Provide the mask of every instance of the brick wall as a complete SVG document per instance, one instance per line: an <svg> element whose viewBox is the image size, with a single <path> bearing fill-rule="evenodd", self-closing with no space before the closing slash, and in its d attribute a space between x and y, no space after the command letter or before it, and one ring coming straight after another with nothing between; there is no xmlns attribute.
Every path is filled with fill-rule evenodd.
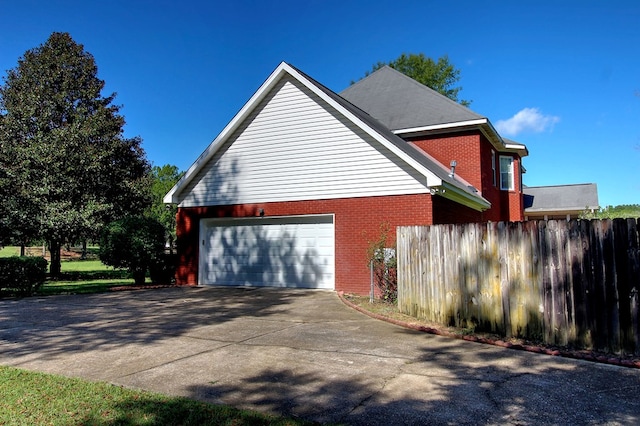
<svg viewBox="0 0 640 426"><path fill-rule="evenodd" d="M432 198L429 194L394 196L269 203L245 205L179 208L177 218L177 243L180 260L176 278L179 285L197 284L198 269L199 229L200 218L245 217L253 217L258 216L259 209L264 209L265 216L304 215L317 214L335 214L335 282L337 291L360 294L368 294L370 287L367 253L368 243L377 240L383 223L389 224L391 231L387 240L390 246L395 246L395 227L406 225L428 225L433 223L432 206ZM453 203L456 207L463 207Z"/></svg>
<svg viewBox="0 0 640 426"><path fill-rule="evenodd" d="M499 187L499 156L504 154L494 150L495 160L496 185L494 185L492 162L492 146L485 136L478 131L460 132L455 135L436 135L426 136L410 139L410 142L433 157L448 169L452 160L457 162L455 174L464 179L482 192L482 196L490 202L492 207L481 215L481 220L471 220L467 222L486 221L523 221L523 201L520 189L520 166L521 160L518 155L511 154L514 158L515 184L515 191L502 191ZM440 211L440 208L433 208L438 215L438 223L463 223L465 217L478 217L473 211L465 212L464 208L447 218L447 211Z"/></svg>
<svg viewBox="0 0 640 426"><path fill-rule="evenodd" d="M481 147L481 136L479 132L463 132L454 136L440 135L428 136L412 139L412 143L433 157L446 167L449 168L451 161L455 160L457 163L455 174L468 181L470 184L479 189L483 188L482 178Z"/></svg>
<svg viewBox="0 0 640 426"><path fill-rule="evenodd" d="M433 198L433 224L452 224L475 223L484 222L486 221L485 216L486 212L480 212L464 206L443 197L437 196Z"/></svg>

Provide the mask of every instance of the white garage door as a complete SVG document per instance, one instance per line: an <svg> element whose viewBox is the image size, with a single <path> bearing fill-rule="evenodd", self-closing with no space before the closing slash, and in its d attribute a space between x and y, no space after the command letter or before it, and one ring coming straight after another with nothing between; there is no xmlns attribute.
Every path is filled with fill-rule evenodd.
<svg viewBox="0 0 640 426"><path fill-rule="evenodd" d="M202 219L200 227L199 283L203 285L263 286L335 289L334 223L332 214L321 216L302 216L237 219Z"/></svg>

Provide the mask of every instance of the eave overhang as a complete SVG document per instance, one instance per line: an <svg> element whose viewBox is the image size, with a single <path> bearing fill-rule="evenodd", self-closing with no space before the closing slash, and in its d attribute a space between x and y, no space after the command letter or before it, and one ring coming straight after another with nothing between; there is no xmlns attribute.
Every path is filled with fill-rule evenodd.
<svg viewBox="0 0 640 426"><path fill-rule="evenodd" d="M507 142L501 137L487 118L470 120L458 122L444 123L426 126L402 129L394 130L393 133L403 138L407 138L438 134L467 131L472 130L479 130L489 141L496 150L500 152L507 152L516 154L522 157L528 156L529 153L525 145L516 143L512 141Z"/></svg>
<svg viewBox="0 0 640 426"><path fill-rule="evenodd" d="M491 203L487 200L479 195L474 198L470 198L468 193L464 192L459 188L447 182L443 182L443 184L436 188L432 188L432 195L437 195L478 211L486 211L491 207Z"/></svg>

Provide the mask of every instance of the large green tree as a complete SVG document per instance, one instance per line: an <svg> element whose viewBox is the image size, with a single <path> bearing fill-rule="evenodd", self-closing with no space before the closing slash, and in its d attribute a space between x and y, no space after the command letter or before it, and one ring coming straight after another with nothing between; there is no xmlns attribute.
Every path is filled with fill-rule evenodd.
<svg viewBox="0 0 640 426"><path fill-rule="evenodd" d="M21 239L37 238L47 241L51 256L51 276L57 276L60 271L60 249L63 244L94 236L102 225L133 212L141 212L149 203L149 166L139 138L124 138L123 133L124 119L119 113L119 106L113 105L115 94L103 97L102 92L105 84L97 75L97 67L93 57L67 33L56 32L43 44L26 52L18 61L17 67L8 71L0 90L0 145L0 193L6 196L11 208L1 212L10 226L21 231Z"/></svg>
<svg viewBox="0 0 640 426"><path fill-rule="evenodd" d="M167 204L163 203L163 198L184 174L174 165L166 164L162 166L154 166L151 171L151 180L152 178L151 191L153 200L151 205L147 211L147 216L152 217L162 224L165 230L165 237L169 245L171 251L176 237L176 221L177 205Z"/></svg>
<svg viewBox="0 0 640 426"><path fill-rule="evenodd" d="M460 70L455 67L449 60L447 55L442 56L435 61L430 57L426 57L423 53L417 54L407 54L403 53L397 59L387 62L379 62L373 66L371 71L365 73L366 76L387 65L396 70L429 87L447 97L465 106L469 106L472 101L459 99L458 95L462 87L456 86L460 79Z"/></svg>

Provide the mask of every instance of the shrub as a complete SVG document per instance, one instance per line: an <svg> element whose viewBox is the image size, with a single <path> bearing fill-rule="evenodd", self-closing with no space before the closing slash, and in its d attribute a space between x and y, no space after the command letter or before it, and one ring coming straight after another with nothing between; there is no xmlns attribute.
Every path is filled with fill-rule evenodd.
<svg viewBox="0 0 640 426"><path fill-rule="evenodd" d="M0 295L31 296L40 288L46 279L47 261L41 257L27 257L11 256L13 257L0 258Z"/></svg>
<svg viewBox="0 0 640 426"><path fill-rule="evenodd" d="M368 247L368 260L373 263L373 276L376 287L382 300L388 303L395 303L397 300L398 289L397 284L397 265L395 244L390 246L387 241L390 227L387 223L383 223L380 228L380 234L375 241L370 241Z"/></svg>
<svg viewBox="0 0 640 426"><path fill-rule="evenodd" d="M169 284L173 283L177 266L177 254L171 254L163 253L150 267L150 278L153 283L165 284Z"/></svg>
<svg viewBox="0 0 640 426"><path fill-rule="evenodd" d="M127 217L109 224L101 232L99 255L102 262L109 266L128 269L132 274L136 284L140 285L144 284L146 272L153 265L159 263L164 251L164 226L155 219L139 217Z"/></svg>

